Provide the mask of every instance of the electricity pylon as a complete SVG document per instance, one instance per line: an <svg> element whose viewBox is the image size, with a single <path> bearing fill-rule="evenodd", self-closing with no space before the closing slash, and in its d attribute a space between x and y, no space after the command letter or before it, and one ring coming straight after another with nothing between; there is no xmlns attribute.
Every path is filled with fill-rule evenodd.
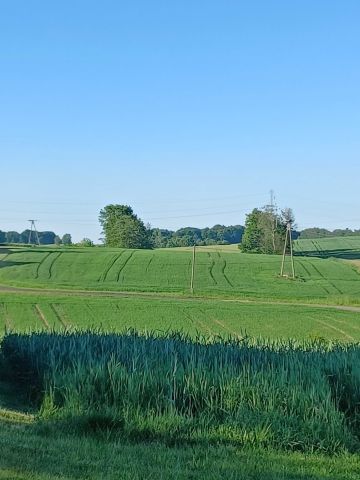
<svg viewBox="0 0 360 480"><path fill-rule="evenodd" d="M32 232L34 231L36 241L39 246L40 246L40 243L38 234L35 223L37 221L33 219L31 219L27 221L31 222L30 223L30 228L28 240L28 244L32 244L31 240L32 238Z"/></svg>

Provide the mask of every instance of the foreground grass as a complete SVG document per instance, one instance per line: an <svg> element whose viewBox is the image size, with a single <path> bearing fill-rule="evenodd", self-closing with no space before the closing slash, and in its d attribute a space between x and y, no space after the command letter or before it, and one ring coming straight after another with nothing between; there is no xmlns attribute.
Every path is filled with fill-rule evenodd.
<svg viewBox="0 0 360 480"><path fill-rule="evenodd" d="M40 418L58 423L59 430L92 433L108 431L117 438L136 440L161 440L169 445L194 443L276 448L292 451L337 453L359 451L359 412L360 372L358 367L360 355L359 345L331 344L320 342L262 341L246 338L236 340L199 338L195 339L175 333L160 336L152 334L143 335L130 331L119 334L82 331L70 333L7 334L1 344L4 362L3 372L14 386L22 387L40 408Z"/></svg>
<svg viewBox="0 0 360 480"><path fill-rule="evenodd" d="M130 440L113 434L109 429L105 428L83 432L64 428L57 418L42 418L35 411L29 413L29 405L26 395L13 381L1 381L1 378L9 378L5 365L0 362L0 480L69 480L76 479L99 480L156 480L186 480L216 480L220 478L258 480L358 480L360 473L360 455L342 454L331 456L320 454L309 454L277 451L270 448L248 447L202 442L193 442L175 441L171 442ZM76 349L77 355L81 355L81 351Z"/></svg>
<svg viewBox="0 0 360 480"><path fill-rule="evenodd" d="M358 480L360 473L360 456L346 455L334 457L319 455L286 454L268 450L251 450L222 446L181 446L167 447L159 443L132 443L60 433L53 428L40 428L35 424L27 424L17 420L5 420L0 416L0 480L69 480L76 479L99 480L132 480L169 479L217 480L221 478L259 480Z"/></svg>

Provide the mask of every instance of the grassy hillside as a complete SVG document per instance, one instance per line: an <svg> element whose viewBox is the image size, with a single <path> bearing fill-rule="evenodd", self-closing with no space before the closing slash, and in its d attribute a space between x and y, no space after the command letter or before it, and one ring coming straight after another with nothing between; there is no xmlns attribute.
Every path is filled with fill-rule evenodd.
<svg viewBox="0 0 360 480"><path fill-rule="evenodd" d="M1 249L0 254L0 283L18 285L59 288L76 288L81 289L162 292L189 293L191 269L191 251L173 249L148 251L99 248L70 249L64 248L28 248L26 249ZM359 301L360 293L360 273L355 266L337 259L325 259L300 257L296 258L296 269L298 277L294 282L278 277L281 259L279 256L243 254L235 251L223 249L210 250L200 249L196 257L195 280L195 291L199 294L207 294L280 299L321 299L331 301Z"/></svg>
<svg viewBox="0 0 360 480"><path fill-rule="evenodd" d="M360 313L356 312L308 306L263 304L259 303L241 303L217 300L186 300L146 298L99 298L94 296L85 298L77 296L69 297L49 295L26 295L0 294L0 337L6 329L19 332L43 329L61 330L65 328L77 327L81 328L98 327L108 331L121 331L127 328L135 328L142 331L155 331L180 330L193 336L199 333L206 335L242 335L246 333L255 337L308 339L313 338L338 339L346 342L360 341Z"/></svg>

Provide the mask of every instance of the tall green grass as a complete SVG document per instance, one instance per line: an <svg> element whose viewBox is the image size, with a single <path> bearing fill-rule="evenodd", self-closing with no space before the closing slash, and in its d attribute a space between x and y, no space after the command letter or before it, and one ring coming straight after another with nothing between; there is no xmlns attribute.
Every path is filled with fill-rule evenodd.
<svg viewBox="0 0 360 480"><path fill-rule="evenodd" d="M176 333L159 336L152 334L140 335L133 331L120 334L85 331L64 333L7 334L4 338L1 346L8 373L13 380L28 386L41 403L40 418L59 420L62 425L88 432L113 433L127 438L146 439L162 439L168 442L195 441L224 442L307 451L339 452L344 450L355 451L359 449L360 345L326 344L322 342L261 342L245 337L241 340L215 338L208 340L201 338L194 340Z"/></svg>

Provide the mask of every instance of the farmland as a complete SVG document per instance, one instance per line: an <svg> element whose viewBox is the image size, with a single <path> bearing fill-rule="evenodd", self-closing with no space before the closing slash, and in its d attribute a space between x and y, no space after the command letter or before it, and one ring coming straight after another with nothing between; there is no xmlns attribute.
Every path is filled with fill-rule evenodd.
<svg viewBox="0 0 360 480"><path fill-rule="evenodd" d="M294 249L298 254L306 256L312 256L324 258L336 258L350 260L360 260L360 236L346 236L344 237L329 237L313 239L302 239L294 241Z"/></svg>
<svg viewBox="0 0 360 480"><path fill-rule="evenodd" d="M141 479L145 478L216 479L220 477L266 479L356 479L359 473L357 405L353 403L359 388L357 369L360 330L359 241L354 237L348 245L333 238L313 241L303 240L295 242L297 279L279 278L280 256L241 254L236 246L199 247L196 254L194 295L189 292L192 252L189 248L151 250L132 250L99 248L0 248L0 333L3 355L0 359L0 442L3 452L0 461L0 478L50 480L76 478ZM16 462L20 455L25 459L22 467Z"/></svg>
<svg viewBox="0 0 360 480"><path fill-rule="evenodd" d="M191 274L191 251L185 249L133 250L98 248L77 249L65 248L8 248L0 250L0 283L18 286L31 286L41 288L148 292L182 294L188 294ZM231 247L200 249L196 256L195 275L195 291L196 295L215 296L226 296L242 298L263 298L285 300L321 301L327 303L358 303L360 296L360 272L355 265L337 258L296 257L297 280L291 281L279 277L281 257L269 255L242 254ZM306 249L299 242L297 249Z"/></svg>
<svg viewBox="0 0 360 480"><path fill-rule="evenodd" d="M360 312L310 306L271 304L255 302L251 303L222 300L159 298L108 297L104 298L92 296L86 297L72 296L0 294L0 317L1 333L6 329L21 332L36 330L61 330L71 328L82 328L93 327L111 331L121 331L128 328L134 328L140 331L181 331L194 336L198 333L204 335L241 336L247 334L253 337L310 339L315 338L322 338L330 340L360 341Z"/></svg>

